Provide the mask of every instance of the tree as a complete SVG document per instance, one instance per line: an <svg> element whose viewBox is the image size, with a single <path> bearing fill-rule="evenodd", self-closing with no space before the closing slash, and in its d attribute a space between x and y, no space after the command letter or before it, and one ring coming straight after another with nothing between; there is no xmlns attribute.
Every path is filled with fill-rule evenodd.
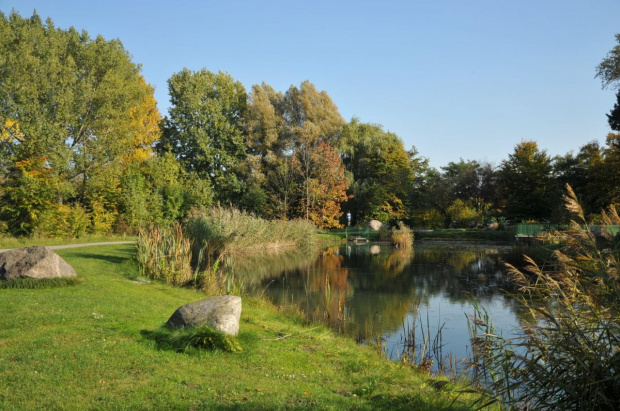
<svg viewBox="0 0 620 411"><path fill-rule="evenodd" d="M345 181L339 178L332 178L337 175L338 164L332 161L332 151L343 121L336 106L325 91L318 91L312 83L304 81L300 87L292 86L285 93L277 92L270 86L264 83L253 87L248 99L247 116L247 138L248 156L242 164L247 185L255 187L255 193L266 201L264 211L267 216L279 218L302 218L313 221L319 225L333 224L332 219L333 210L338 209L342 196L336 193ZM332 204L317 194L318 187L322 187L324 194L333 190L328 196L337 203ZM331 177L322 174L330 169ZM263 193L259 192L258 187L262 187ZM320 155L328 156L321 160Z"/></svg>
<svg viewBox="0 0 620 411"><path fill-rule="evenodd" d="M311 181L317 170L313 169L319 164L314 159L314 152L321 143L333 144L344 121L340 115L337 108L325 91L319 92L311 82L305 80L299 88L291 86L284 95L282 103L286 142L285 149L291 149L298 165L297 170L299 170L302 189L301 197L307 200L303 202L302 216L309 221L311 208L308 200L311 196Z"/></svg>
<svg viewBox="0 0 620 411"><path fill-rule="evenodd" d="M616 204L620 204L620 133L609 133L606 139L607 148L604 151L604 170L600 173L599 178L602 176L602 180L606 183L601 196L606 199L604 206Z"/></svg>
<svg viewBox="0 0 620 411"><path fill-rule="evenodd" d="M558 193L554 192L552 182L552 161L545 151L540 151L535 141L523 141L516 146L513 154L510 154L508 160L502 161L498 173L498 185L505 203L504 212L507 217L519 220L544 219L551 217L553 205L559 202Z"/></svg>
<svg viewBox="0 0 620 411"><path fill-rule="evenodd" d="M45 157L44 169L48 178L57 180L52 186L70 185L72 190L63 190L53 198L56 205L76 202L83 207L90 207L92 202L116 192L116 197L109 200L113 203L118 201L118 187L124 164L128 161L137 160L136 153L140 152L141 161L148 156L149 147L158 136L157 128L153 126L159 118L153 97L153 88L142 79L139 65L135 64L119 40L106 40L100 36L93 39L84 31L78 33L73 27L67 30L57 29L49 18L44 24L36 13L26 19L13 12L7 17L0 13L0 125L2 137L0 144L4 172L19 163L29 162L33 164L40 158Z"/></svg>
<svg viewBox="0 0 620 411"><path fill-rule="evenodd" d="M597 214L609 205L608 195L610 191L607 186L609 182L607 176L605 178L604 151L597 141L592 141L582 146L577 154L568 153L564 156L557 157L554 162L554 169L553 173L556 181L556 190L562 190L567 184L571 186L576 194L580 199L586 216ZM569 213L564 210L561 214L562 219L566 220L570 217ZM556 207L561 208L561 202Z"/></svg>
<svg viewBox="0 0 620 411"><path fill-rule="evenodd" d="M360 222L370 219L377 219L387 222L394 222L400 219L406 218L409 213L409 205L410 191L413 187L416 167L420 166L415 149L410 152L406 151L401 140L395 134L384 131L381 126L370 124L360 123L358 119L354 118L349 123L343 126L338 143L345 168L351 176L352 181L349 191L350 199L346 205L346 209L352 213L355 221Z"/></svg>
<svg viewBox="0 0 620 411"><path fill-rule="evenodd" d="M217 200L225 202L234 202L234 196L240 192L240 183L235 171L238 164L246 155L244 136L244 123L247 97L244 86L226 73L220 72L216 74L205 69L195 72L185 69L171 76L168 82L171 101L171 106L163 128L163 135L159 146L160 152L171 151L187 171L195 173L202 178L211 181Z"/></svg>
<svg viewBox="0 0 620 411"><path fill-rule="evenodd" d="M452 225L459 227L468 227L479 223L480 217L480 212L466 203L466 202L459 198L457 198L447 209L446 211L451 220Z"/></svg>
<svg viewBox="0 0 620 411"><path fill-rule="evenodd" d="M347 199L346 189L348 188L348 183L345 178L342 162L336 150L326 142L322 142L312 151L312 174L308 182L308 196L301 199L301 206L303 210L307 210L308 219L320 228L328 228L341 227L339 220L341 213L340 204Z"/></svg>
<svg viewBox="0 0 620 411"><path fill-rule="evenodd" d="M617 45L613 47L607 55L596 68L596 76L601 79L603 88L606 88L612 84L616 86L620 79L620 33L615 35Z"/></svg>
<svg viewBox="0 0 620 411"><path fill-rule="evenodd" d="M620 131L620 90L616 93L617 100L615 104L614 103L614 107L609 114L607 114L608 122L611 129L615 131Z"/></svg>
<svg viewBox="0 0 620 411"><path fill-rule="evenodd" d="M461 158L458 163L451 162L446 166L441 168L443 171L442 178L445 179L452 198L461 200L469 206L474 208L480 220L487 217L493 204L497 201L497 191L494 167L487 163L482 164L477 161L465 161Z"/></svg>

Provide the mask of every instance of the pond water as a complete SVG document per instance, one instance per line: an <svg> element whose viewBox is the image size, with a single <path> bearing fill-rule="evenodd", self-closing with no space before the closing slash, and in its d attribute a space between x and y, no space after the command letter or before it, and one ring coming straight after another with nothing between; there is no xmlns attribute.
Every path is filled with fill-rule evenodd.
<svg viewBox="0 0 620 411"><path fill-rule="evenodd" d="M488 310L497 333L508 336L518 329L520 315L519 306L511 295L514 291L501 264L502 253L509 250L505 247L447 243L419 243L410 251L397 250L388 245L372 244L355 246L345 245L323 249L318 254L300 253L245 259L231 264L230 269L247 290L256 295L266 295L277 304L295 304L310 319L326 322L339 331L362 342L379 343L388 357L396 360L405 355L416 356L419 361L423 352L434 361L434 369L450 355L452 359L464 359L469 353L469 335L466 314L474 316L474 302ZM427 349L423 350L425 338Z"/></svg>

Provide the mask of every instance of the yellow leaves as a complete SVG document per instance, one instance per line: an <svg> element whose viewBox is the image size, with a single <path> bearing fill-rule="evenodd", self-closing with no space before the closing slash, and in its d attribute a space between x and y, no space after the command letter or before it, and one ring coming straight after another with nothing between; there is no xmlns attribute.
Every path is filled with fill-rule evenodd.
<svg viewBox="0 0 620 411"><path fill-rule="evenodd" d="M18 123L9 119L7 119L4 124L0 126L0 141L8 141L10 144L15 139L19 141L23 141L24 136L21 131Z"/></svg>
<svg viewBox="0 0 620 411"><path fill-rule="evenodd" d="M134 162L141 163L150 157L153 143L160 139L160 128L161 116L158 110L156 101L154 98L152 88L140 77L141 84L149 89L140 103L129 110L130 123L129 126L129 135L126 142L127 152L121 159L125 164Z"/></svg>

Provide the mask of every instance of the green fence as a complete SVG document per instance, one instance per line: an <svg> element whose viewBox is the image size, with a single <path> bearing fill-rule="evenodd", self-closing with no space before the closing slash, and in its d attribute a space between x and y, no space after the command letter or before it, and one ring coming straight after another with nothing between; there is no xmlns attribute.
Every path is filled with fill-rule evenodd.
<svg viewBox="0 0 620 411"><path fill-rule="evenodd" d="M515 225L515 235L518 236L534 236L532 237L540 236L542 233L550 231L558 231L565 230L569 227L565 226L559 226L550 224L528 223L523 223ZM620 226L616 225L608 225L607 230L614 236L616 236L620 230ZM600 233L603 226L599 225L589 225L589 229L594 233Z"/></svg>
<svg viewBox="0 0 620 411"><path fill-rule="evenodd" d="M607 231L613 236L619 235L618 234L620 230L620 226L618 225L610 225L606 226ZM599 233L603 230L602 229L603 226L599 225L589 225L590 230L595 233Z"/></svg>
<svg viewBox="0 0 620 411"><path fill-rule="evenodd" d="M552 229L551 225L547 224L525 223L515 225L515 235L520 236L540 236L543 232L548 231Z"/></svg>

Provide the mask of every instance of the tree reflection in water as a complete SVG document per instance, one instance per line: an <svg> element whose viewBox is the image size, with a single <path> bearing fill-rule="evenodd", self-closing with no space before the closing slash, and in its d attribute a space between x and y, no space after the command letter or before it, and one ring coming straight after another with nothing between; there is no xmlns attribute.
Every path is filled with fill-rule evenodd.
<svg viewBox="0 0 620 411"><path fill-rule="evenodd" d="M508 335L525 316L510 295L515 292L502 268L501 261L503 250L496 247L469 246L448 243L425 246L416 244L415 250L398 250L384 245L372 244L361 246L341 246L324 249L316 254L302 253L247 259L234 263L235 274L242 276L249 292L266 295L276 303L297 304L309 320L322 320L340 332L362 341L377 337L384 341L387 355L396 358L402 353L404 334L423 318L424 327L435 333L441 328L444 346L443 351L461 358L466 357L469 340L465 313L473 313L472 297L482 306L486 306L494 316L496 327Z"/></svg>

